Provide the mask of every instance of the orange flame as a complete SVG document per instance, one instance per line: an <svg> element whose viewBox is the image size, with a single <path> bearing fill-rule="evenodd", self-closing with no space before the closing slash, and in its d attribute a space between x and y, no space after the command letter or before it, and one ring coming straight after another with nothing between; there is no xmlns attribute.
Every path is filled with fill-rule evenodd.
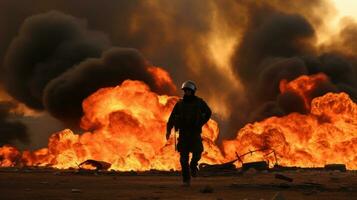
<svg viewBox="0 0 357 200"><path fill-rule="evenodd" d="M302 76L288 83L284 79L279 86L282 92L288 91L293 91L300 95L304 100L307 108L311 111L307 114L292 113L283 117L271 117L259 122L248 124L237 133L237 137L233 140L228 141L224 141L224 151L229 159L235 157L234 152L247 152L254 149L269 149L260 153L256 153L252 156L245 158L245 161L254 161L266 159L272 163L276 162L273 156L266 157L265 154L272 150L275 150L280 165L288 166L319 167L333 163L345 163L348 169L357 169L357 105L351 100L347 94L343 93L336 94L332 93L328 93L321 97L314 98L311 103L309 97L310 93L317 84L322 81L327 81L326 75L322 74L308 76Z"/></svg>
<svg viewBox="0 0 357 200"><path fill-rule="evenodd" d="M74 133L68 129L53 134L49 139L48 147L33 152L25 151L21 154L16 148L9 146L0 147L0 166L13 166L17 163L33 166L50 166L58 168L77 168L80 163L89 159L104 161L112 164L110 169L125 171L133 170L140 171L154 169L161 170L180 169L178 154L175 150L173 137L167 142L164 137L166 122L173 107L179 98L174 96L158 95L150 90L144 82L127 80L120 85L115 87L102 88L84 100L83 105L84 114L80 125L86 132L80 135ZM255 149L274 149L280 165L307 167L316 167L331 163L345 163L348 169L357 169L357 105L344 93L337 94L329 93L321 97L314 98L311 103L307 101L307 105L311 108L308 114L292 113L283 117L272 117L259 122L248 124L237 133L237 137L233 140L223 141L223 149L218 148L216 142L219 132L218 125L214 120L210 120L203 128L203 141L205 150L201 162L213 164L226 162L236 158L236 153L242 154ZM313 87L315 79L320 80L322 75L317 76L303 76L289 83L283 81L280 86L282 91L301 89L298 94L308 94L309 88ZM248 155L242 159L246 162L264 159L274 163L274 157L265 155L269 150ZM305 83L308 87L304 88Z"/></svg>
<svg viewBox="0 0 357 200"><path fill-rule="evenodd" d="M161 88L167 87L168 91L170 91L173 95L176 91L176 88L172 81L172 80L168 72L163 69L159 67L152 66L147 68L148 72L154 77L156 85Z"/></svg>
<svg viewBox="0 0 357 200"><path fill-rule="evenodd" d="M151 74L155 81L155 85L165 91L166 91L166 94L176 94L177 89L176 88L175 84L173 83L169 73L160 67L151 66L147 68L148 72Z"/></svg>
<svg viewBox="0 0 357 200"><path fill-rule="evenodd" d="M0 166L5 167L10 167L15 166L15 164L21 157L21 155L19 151L14 147L7 145L3 145L5 146L0 147Z"/></svg>
<svg viewBox="0 0 357 200"><path fill-rule="evenodd" d="M166 128L166 121L174 105L178 99L177 97L159 96L151 91L149 87L140 81L132 81L128 80L123 82L120 86L100 89L89 97L83 103L84 116L81 121L81 126L86 132L81 135L74 134L71 130L67 129L52 135L49 140L48 149L42 149L31 153L26 151L23 155L23 159L27 165L37 165L44 166L49 165L58 168L64 168L77 167L78 164L88 159L101 160L111 163L112 165L111 169L123 171L135 170L138 171L154 169L162 170L177 169L179 168L178 156L174 149L173 138L167 143L164 135ZM223 161L223 157L219 149L214 144L218 136L218 125L211 119L203 130L203 134L204 144L207 150L203 156L203 161L210 163L215 163Z"/></svg>
<svg viewBox="0 0 357 200"><path fill-rule="evenodd" d="M294 80L293 80L289 82L287 80L283 79L280 83L279 88L280 86L280 92L282 93L289 92L293 92L299 95L303 99L305 106L306 110L310 110L310 104L312 100L312 96L311 94L316 87L318 83L324 82L328 82L328 78L325 74L321 73L316 74L308 76L309 75L303 75Z"/></svg>

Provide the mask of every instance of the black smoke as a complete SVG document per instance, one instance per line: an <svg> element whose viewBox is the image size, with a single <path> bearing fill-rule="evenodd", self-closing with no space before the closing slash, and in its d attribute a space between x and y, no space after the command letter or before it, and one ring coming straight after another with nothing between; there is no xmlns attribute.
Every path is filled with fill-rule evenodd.
<svg viewBox="0 0 357 200"><path fill-rule="evenodd" d="M273 115L280 116L293 112L306 112L300 99L293 93L279 94L279 83L281 79L291 80L301 75L323 72L330 78L330 82L321 83L314 95L321 95L328 91L345 91L356 100L357 76L356 41L357 25L353 22L345 23L340 32L331 43L316 47L317 30L334 15L328 1L323 0L305 0L297 1L275 0L264 1L232 0L197 1L185 0L132 1L116 0L99 1L95 0L52 0L18 1L2 0L0 4L0 10L3 15L0 19L0 25L3 29L0 33L0 62L6 56L1 80L7 82L7 87L12 96L33 108L49 110L56 117L74 122L80 115L80 100L97 88L119 83L124 77L145 80L156 92L167 93L164 88L158 88L152 84L152 79L147 73L147 67L143 62L143 55L155 65L165 68L171 75L177 85L189 78L198 82L198 94L210 102L218 102L225 105L232 114L219 122L224 131L223 135L233 135L248 122L260 120ZM231 61L231 67L237 83L242 85L241 89L232 88L232 82L225 77L228 72L218 67L212 58L209 45L211 31L234 33L237 41ZM128 63L116 64L107 63L108 60L125 60L125 55L139 59ZM114 53L119 50L111 46L121 47L120 53ZM219 26L212 25L217 18ZM41 21L35 27L34 20ZM140 63L135 68L133 63ZM54 9L59 11L47 13Z"/></svg>
<svg viewBox="0 0 357 200"><path fill-rule="evenodd" d="M356 70L357 72L357 65L353 61L356 55L349 55L340 47L344 45L351 46L350 49L354 49L354 41L347 45L347 41L352 41L352 33L356 30L351 27L343 29L340 34L341 41L322 49L315 46L316 38L316 33L314 25L308 19L306 16L298 12L299 8L292 12L287 9L280 9L276 6L266 2L259 4L246 4L248 21L243 33L242 42L238 45L232 58L232 66L235 73L242 81L246 89L246 97L249 103L237 105L236 110L244 110L248 117L246 118L245 123L264 119L271 116L281 116L294 112L305 113L309 112L304 105L304 102L299 95L291 92L280 94L279 87L280 81L284 79L290 81L302 75L307 75L319 73L324 73L329 77L329 81L319 82L315 90L311 92L311 98L323 95L328 92L346 92L350 95L352 99L356 100L357 82Z"/></svg>
<svg viewBox="0 0 357 200"><path fill-rule="evenodd" d="M3 68L5 76L3 78L5 87L10 95L32 108L41 110L45 109L55 117L71 125L77 125L82 113L81 102L99 88L118 85L125 79L141 80L148 84L156 93L174 94L165 85L161 87L157 86L153 77L148 71L149 63L136 49L110 47L110 42L104 33L87 29L85 21L57 11L50 12L29 17L23 23L18 34L11 43L6 54Z"/></svg>
<svg viewBox="0 0 357 200"><path fill-rule="evenodd" d="M112 48L102 53L104 54L99 58L91 58L84 61L62 74L52 80L46 87L44 94L44 104L47 110L55 117L68 122L78 122L78 120L82 115L82 108L81 106L83 99L101 88L111 86L116 86L126 79L139 80L143 81L150 86L152 90L160 94L172 94L172 91L168 90L168 88L157 86L153 77L148 71L148 64L146 59L135 49L121 48Z"/></svg>
<svg viewBox="0 0 357 200"><path fill-rule="evenodd" d="M29 141L29 137L27 133L27 129L25 125L22 123L16 120L16 116L10 112L12 109L16 108L16 104L12 102L8 101L4 101L0 102L0 146L1 146L5 144L12 144L17 141L23 142L24 143L28 143Z"/></svg>
<svg viewBox="0 0 357 200"><path fill-rule="evenodd" d="M50 81L87 58L95 57L99 57L104 49L108 48L109 42L104 34L88 30L84 22L71 16L52 11L48 13L32 16L26 19L22 25L17 36L12 41L5 56L4 65L4 84L9 94L30 107L43 110L44 106L42 101L44 89Z"/></svg>

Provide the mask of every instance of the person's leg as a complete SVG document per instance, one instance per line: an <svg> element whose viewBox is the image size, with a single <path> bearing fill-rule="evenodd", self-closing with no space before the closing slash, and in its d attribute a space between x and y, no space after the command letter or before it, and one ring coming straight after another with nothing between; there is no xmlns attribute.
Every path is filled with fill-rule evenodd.
<svg viewBox="0 0 357 200"><path fill-rule="evenodd" d="M180 161L182 172L183 181L184 183L188 183L189 185L190 181L190 177L189 160L189 152L187 151L183 151L181 152L180 153Z"/></svg>
<svg viewBox="0 0 357 200"><path fill-rule="evenodd" d="M192 177L197 177L198 173L197 175L198 171L198 167L197 169L198 161L199 161L201 157L202 151L196 151L192 152L192 158L190 164L190 168Z"/></svg>

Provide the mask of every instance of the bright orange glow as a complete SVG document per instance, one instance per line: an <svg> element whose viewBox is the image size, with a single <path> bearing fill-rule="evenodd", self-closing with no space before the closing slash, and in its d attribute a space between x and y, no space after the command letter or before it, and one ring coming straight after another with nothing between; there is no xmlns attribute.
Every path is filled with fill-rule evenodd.
<svg viewBox="0 0 357 200"><path fill-rule="evenodd" d="M303 99L305 104L305 108L310 111L310 104L312 99L312 95L311 94L317 86L317 84L328 81L328 77L324 74L322 73L318 73L320 74L310 75L311 76L303 75L301 76L292 81L289 82L285 79L280 82L280 92L283 93L290 91L288 92L293 92L299 95Z"/></svg>
<svg viewBox="0 0 357 200"><path fill-rule="evenodd" d="M120 86L108 88L103 88L94 93L83 102L84 115L81 121L81 127L88 131L81 135L74 134L71 130L67 129L54 134L50 137L48 147L31 153L27 152L23 152L23 159L26 165L52 166L58 168L75 168L82 162L88 159L101 160L108 162L112 164L111 169L123 171L135 170L138 171L154 169L162 170L179 169L178 155L175 151L173 137L167 144L165 138L166 122L171 111L178 97L159 96L151 91L148 86L141 82L128 80L123 82ZM207 150L203 156L203 161L209 163L218 163L223 161L223 157L214 143L218 135L218 125L211 119L203 130L204 145Z"/></svg>
<svg viewBox="0 0 357 200"><path fill-rule="evenodd" d="M16 162L17 162L21 155L21 153L14 147L7 145L3 145L5 146L0 147L0 166L5 167L10 167L14 166Z"/></svg>
<svg viewBox="0 0 357 200"><path fill-rule="evenodd" d="M283 81L280 86L282 92L289 90L294 91L302 97L310 110L310 113L306 114L292 113L283 117L271 117L259 122L248 124L237 133L236 139L228 141L224 141L224 151L229 159L235 158L235 152L241 153L256 149L270 149L265 151L256 153L251 156L246 156L244 161L256 161L266 159L272 164L275 164L275 159L272 155L265 157L272 149L276 152L279 164L285 166L322 167L326 164L339 163L346 164L348 169L357 169L357 105L351 100L347 94L343 93L336 94L332 93L328 93L321 97L314 98L310 106L309 93L316 83L322 80L326 80L326 76L322 74L300 77L289 83Z"/></svg>
<svg viewBox="0 0 357 200"><path fill-rule="evenodd" d="M150 90L144 82L127 80L120 85L115 87L102 88L84 100L83 105L84 114L80 125L86 132L80 135L74 133L68 129L53 134L49 139L48 147L32 152L26 151L21 154L16 148L9 146L0 147L0 166L28 165L33 166L49 166L57 168L77 168L80 163L89 159L111 163L111 169L122 171L140 171L153 169L162 170L179 169L179 159L178 154L175 150L173 136L167 143L165 137L165 130L166 122L171 111L178 98L174 96L158 95ZM203 141L205 149L201 162L213 164L226 162L236 158L236 153L241 154L257 149L274 149L280 165L288 166L317 167L332 163L345 163L348 169L357 169L357 105L344 93L329 93L312 100L309 114L303 114L293 113L283 117L272 117L259 122L248 124L238 132L236 139L223 142L223 149L218 148L216 142L219 132L217 123L211 119L203 128ZM289 89L296 89L294 85L303 86L320 79L315 76L303 76L291 82L281 84L282 91ZM243 157L243 162L267 160L272 164L276 161L272 155L266 156L264 155L272 150L268 150Z"/></svg>
<svg viewBox="0 0 357 200"><path fill-rule="evenodd" d="M159 67L152 66L148 68L148 72L154 77L155 81L155 82L157 86L162 88L163 87L168 86L169 91L173 94L175 93L176 89L175 85L174 85L170 76L168 72Z"/></svg>

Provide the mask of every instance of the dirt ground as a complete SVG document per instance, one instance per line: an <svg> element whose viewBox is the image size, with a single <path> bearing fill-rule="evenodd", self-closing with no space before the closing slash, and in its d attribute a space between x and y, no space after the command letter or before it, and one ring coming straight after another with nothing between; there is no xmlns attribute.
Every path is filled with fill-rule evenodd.
<svg viewBox="0 0 357 200"><path fill-rule="evenodd" d="M181 178L177 172L152 172L138 173L100 172L96 173L92 172L80 172L73 170L60 171L58 170L41 170L8 168L6 169L0 169L0 200L18 200L22 199L27 200L33 199L40 200L59 200L80 199L91 200L114 199L152 200L165 199L205 199L224 200L228 199L247 200L261 200L280 199L293 200L340 199L357 200L357 171L342 172L334 171L304 171L274 172L258 172L251 170L245 173L222 173L218 174L214 172L206 173L201 173L199 177L193 179L191 187L185 187L181 186ZM276 173L292 178L292 182L275 178Z"/></svg>

